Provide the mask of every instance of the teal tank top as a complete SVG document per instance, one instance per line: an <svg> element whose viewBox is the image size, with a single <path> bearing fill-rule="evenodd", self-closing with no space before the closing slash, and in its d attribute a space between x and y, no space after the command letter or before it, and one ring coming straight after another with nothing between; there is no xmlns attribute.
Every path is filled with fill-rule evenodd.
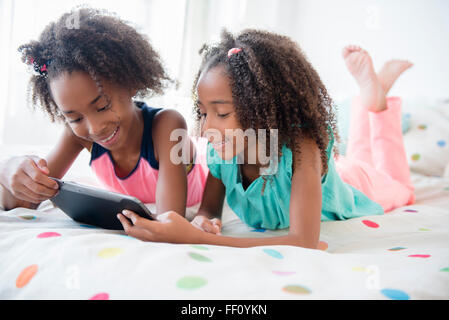
<svg viewBox="0 0 449 320"><path fill-rule="evenodd" d="M291 193L292 169L292 151L284 145L282 149L282 155L279 160L277 172L270 175L260 176L250 184L246 190L243 188L239 165L237 163L237 155L234 159L226 161L222 159L209 143L207 151L207 162L211 174L222 181L226 189L226 198L229 206L244 223L257 229L281 229L289 227L289 210ZM336 170L333 155L334 140L333 136L327 148L328 164L328 172L322 177L322 208L321 221L342 220L369 215L379 215L384 213L383 208L360 191L342 181ZM262 190L266 179L264 193Z"/></svg>

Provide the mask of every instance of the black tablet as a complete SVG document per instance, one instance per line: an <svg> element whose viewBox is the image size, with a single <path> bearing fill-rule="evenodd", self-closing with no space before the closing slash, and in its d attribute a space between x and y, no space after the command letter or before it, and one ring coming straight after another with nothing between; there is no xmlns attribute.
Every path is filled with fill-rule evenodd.
<svg viewBox="0 0 449 320"><path fill-rule="evenodd" d="M148 208L137 198L96 188L82 185L72 182L67 182L53 178L59 185L59 191L57 195L50 199L52 203L75 221L111 230L123 230L123 227L116 215L126 209L134 212L142 217L153 220L152 214Z"/></svg>

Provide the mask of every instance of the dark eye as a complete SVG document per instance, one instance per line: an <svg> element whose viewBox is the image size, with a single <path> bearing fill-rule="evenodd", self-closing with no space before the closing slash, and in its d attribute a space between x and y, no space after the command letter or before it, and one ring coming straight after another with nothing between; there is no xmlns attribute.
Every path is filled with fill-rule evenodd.
<svg viewBox="0 0 449 320"><path fill-rule="evenodd" d="M220 118L225 118L231 114L229 113L225 114L218 114L216 115Z"/></svg>
<svg viewBox="0 0 449 320"><path fill-rule="evenodd" d="M79 119L71 120L70 119L69 123L74 124L75 123L79 123L81 120L81 118L77 118Z"/></svg>
<svg viewBox="0 0 449 320"><path fill-rule="evenodd" d="M97 111L97 112L101 112L109 109L111 105L111 103L109 103L109 104L102 108L98 110Z"/></svg>

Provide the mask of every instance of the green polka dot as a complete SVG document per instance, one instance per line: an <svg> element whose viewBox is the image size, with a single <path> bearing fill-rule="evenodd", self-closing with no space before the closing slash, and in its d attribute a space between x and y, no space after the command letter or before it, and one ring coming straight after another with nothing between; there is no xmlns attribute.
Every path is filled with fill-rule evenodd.
<svg viewBox="0 0 449 320"><path fill-rule="evenodd" d="M403 250L408 248L405 247L394 247L387 250L392 251L398 251Z"/></svg>
<svg viewBox="0 0 449 320"><path fill-rule="evenodd" d="M421 156L420 154L413 154L411 157L412 160L415 161L416 161L420 160Z"/></svg>
<svg viewBox="0 0 449 320"><path fill-rule="evenodd" d="M202 250L206 251L210 249L206 247L201 245L193 245L190 247L196 248L194 249Z"/></svg>
<svg viewBox="0 0 449 320"><path fill-rule="evenodd" d="M423 124L422 124L417 127L421 130L426 130L427 129L427 125Z"/></svg>
<svg viewBox="0 0 449 320"><path fill-rule="evenodd" d="M309 289L303 286L297 285L287 285L289 286L285 286L282 290L288 293L295 294L310 294L311 292Z"/></svg>
<svg viewBox="0 0 449 320"><path fill-rule="evenodd" d="M30 215L22 215L24 216L19 216L21 219L26 220L35 220L36 218L36 216Z"/></svg>
<svg viewBox="0 0 449 320"><path fill-rule="evenodd" d="M420 228L417 230L422 231L432 231L430 229L424 228Z"/></svg>
<svg viewBox="0 0 449 320"><path fill-rule="evenodd" d="M203 278L199 277L191 276L187 276L178 280L176 284L178 288L182 289L191 290L197 289L207 284L207 280Z"/></svg>
<svg viewBox="0 0 449 320"><path fill-rule="evenodd" d="M200 254L192 252L189 252L188 254L192 259L202 262L211 262L213 261L209 258Z"/></svg>
<svg viewBox="0 0 449 320"><path fill-rule="evenodd" d="M449 272L449 267L444 268L440 269L441 272Z"/></svg>

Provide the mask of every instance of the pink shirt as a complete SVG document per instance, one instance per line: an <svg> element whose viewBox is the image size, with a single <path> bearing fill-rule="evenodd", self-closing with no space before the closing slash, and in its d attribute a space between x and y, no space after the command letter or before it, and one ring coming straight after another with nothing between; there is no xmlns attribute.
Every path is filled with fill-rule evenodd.
<svg viewBox="0 0 449 320"><path fill-rule="evenodd" d="M142 110L144 121L144 127L140 158L136 166L127 177L121 178L116 175L112 158L110 151L95 143L92 145L90 166L99 180L108 190L136 197L144 203L156 203L156 190L159 167L157 160L155 160L152 136L152 124L154 116L162 109L149 108L146 104L137 102L136 105ZM196 160L187 177L188 184L187 199L187 206L193 206L201 201L208 172L205 153L200 151L206 148L198 143Z"/></svg>

